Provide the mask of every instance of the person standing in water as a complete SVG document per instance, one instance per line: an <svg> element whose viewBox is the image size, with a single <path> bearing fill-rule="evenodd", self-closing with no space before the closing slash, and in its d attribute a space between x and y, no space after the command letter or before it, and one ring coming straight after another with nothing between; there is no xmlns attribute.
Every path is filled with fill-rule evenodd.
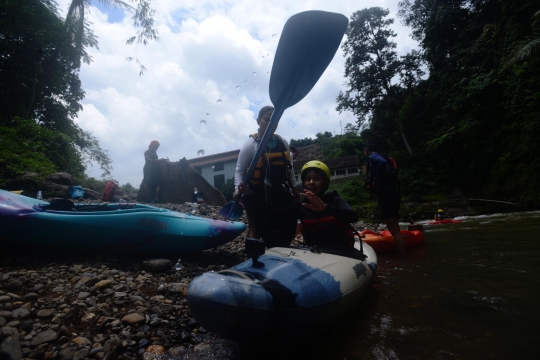
<svg viewBox="0 0 540 360"><path fill-rule="evenodd" d="M368 142L364 148L364 155L368 158L367 171L367 178L370 185L370 191L377 196L379 205L381 209L383 219L388 229L393 237L396 248L402 257L405 255L405 246L403 238L400 231L399 222L399 211L401 200L396 183L387 175L387 162L384 157L379 154L376 145L372 142Z"/></svg>
<svg viewBox="0 0 540 360"><path fill-rule="evenodd" d="M257 119L258 132L251 135L240 151L236 166L235 181L235 199L240 200L246 210L248 221L248 238L262 239L268 248L278 246L288 246L295 235L297 221L295 216L283 212L279 213L271 212L270 209L293 203L299 196L295 187L296 185L289 146L286 140L274 133L266 144L260 144L274 110L273 106L264 106L259 112ZM259 146L265 146L265 151L256 164L253 174L246 184L241 183Z"/></svg>

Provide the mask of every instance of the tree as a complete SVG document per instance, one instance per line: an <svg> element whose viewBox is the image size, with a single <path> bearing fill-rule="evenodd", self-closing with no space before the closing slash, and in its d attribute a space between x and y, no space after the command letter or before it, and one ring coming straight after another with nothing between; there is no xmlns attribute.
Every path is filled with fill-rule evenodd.
<svg viewBox="0 0 540 360"><path fill-rule="evenodd" d="M37 0L20 0L16 1L4 1L0 3L0 88L0 124L13 128L15 132L27 126L23 119L27 119L28 108L35 95L35 84L42 71L42 60L54 52L58 37L64 25L55 13L55 9L50 3ZM43 128L52 132L55 137L48 146L52 147L58 145L56 153L35 149L49 155L57 170L79 172L91 161L97 161L106 175L111 171L111 160L105 150L101 149L96 138L81 129L73 120L77 113L82 107L79 102L83 99L84 95L78 75L81 57L85 54L79 51L71 44L66 44L59 56L57 65L51 73L49 84L45 90L45 97L33 113L32 121ZM72 157L72 149L77 155ZM62 163L61 159L71 159ZM78 162L77 167L73 161Z"/></svg>
<svg viewBox="0 0 540 360"><path fill-rule="evenodd" d="M406 135L404 127L399 114L399 98L405 91L413 88L420 80L424 73L421 69L422 57L419 51L413 51L405 56L398 57L395 49L397 44L390 39L397 35L389 28L394 19L384 19L390 11L377 7L357 11L353 14L347 32L347 39L342 46L346 57L345 70L348 89L345 93L340 92L337 98L337 111L351 110L358 118L359 126L371 120L374 112L386 108L398 125L400 133L407 150L411 154L412 150ZM392 81L397 77L401 80L398 84Z"/></svg>
<svg viewBox="0 0 540 360"><path fill-rule="evenodd" d="M85 47L98 47L98 43L86 19L85 15L92 0L72 0L61 31L52 52L43 61L43 74L38 80L37 75L33 83L34 91L28 109L27 118L34 112L41 102L47 98L46 89L50 81L53 71L66 47L74 49L74 56L69 57L75 70L79 70L82 60L89 64L92 58L85 51ZM149 0L128 0L136 5L136 8L121 0L99 0L102 4L134 12L132 18L134 27L139 29L135 35L126 40L126 44L138 43L145 45L151 40L159 40L158 32L154 27L154 21L153 16L155 12L150 6ZM50 0L42 0L51 10L56 11L56 9ZM144 73L145 67L137 60L140 65L139 76ZM128 61L133 60L129 56Z"/></svg>

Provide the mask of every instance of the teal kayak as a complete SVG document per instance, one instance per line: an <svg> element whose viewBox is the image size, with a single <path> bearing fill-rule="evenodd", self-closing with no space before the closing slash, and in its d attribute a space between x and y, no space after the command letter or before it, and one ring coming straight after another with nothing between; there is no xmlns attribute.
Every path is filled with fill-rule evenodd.
<svg viewBox="0 0 540 360"><path fill-rule="evenodd" d="M15 245L96 250L113 250L147 252L194 252L216 247L231 241L241 234L245 229L245 223L208 219L141 204L126 203L72 204L65 210L60 210L51 203L0 190L0 243L7 245Z"/></svg>

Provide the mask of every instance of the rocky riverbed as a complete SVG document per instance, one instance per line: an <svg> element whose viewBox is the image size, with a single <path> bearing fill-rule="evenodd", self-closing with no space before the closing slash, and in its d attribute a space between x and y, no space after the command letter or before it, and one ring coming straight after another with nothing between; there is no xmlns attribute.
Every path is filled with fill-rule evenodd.
<svg viewBox="0 0 540 360"><path fill-rule="evenodd" d="M121 359L136 359L151 360L159 356L181 359L207 359L242 358L242 349L230 342L207 332L191 315L186 298L187 288L192 279L206 271L216 271L233 266L245 260L244 247L245 233L233 241L220 247L193 254L165 254L149 257L145 254L92 252L54 249L2 248L0 256L0 359L76 360L91 359L104 360ZM219 207L191 204L155 204L155 206L209 218L218 218ZM353 226L360 230L367 228L379 230L376 226L359 222ZM247 222L245 216L238 221Z"/></svg>

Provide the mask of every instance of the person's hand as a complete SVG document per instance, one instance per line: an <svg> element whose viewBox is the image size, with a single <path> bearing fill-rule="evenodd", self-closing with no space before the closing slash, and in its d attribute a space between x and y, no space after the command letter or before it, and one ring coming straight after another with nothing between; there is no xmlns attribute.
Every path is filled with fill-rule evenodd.
<svg viewBox="0 0 540 360"><path fill-rule="evenodd" d="M250 195L252 194L251 190L249 186L244 187L243 183L241 181L238 186L238 190L236 192L235 190L234 197L235 201L239 201L242 196L245 195Z"/></svg>
<svg viewBox="0 0 540 360"><path fill-rule="evenodd" d="M304 190L304 192L300 194L308 199L310 203L302 203L302 206L314 211L324 211L326 208L326 204L314 193L308 190Z"/></svg>

